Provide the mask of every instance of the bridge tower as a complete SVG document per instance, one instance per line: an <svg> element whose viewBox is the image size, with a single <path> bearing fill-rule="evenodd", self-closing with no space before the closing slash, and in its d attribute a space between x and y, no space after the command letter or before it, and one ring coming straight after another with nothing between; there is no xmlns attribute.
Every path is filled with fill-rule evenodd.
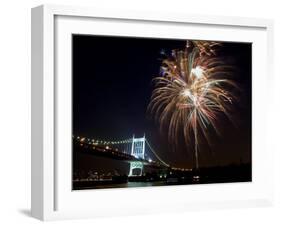
<svg viewBox="0 0 281 226"><path fill-rule="evenodd" d="M144 159L145 151L145 134L143 137L139 138L135 138L133 134L131 150L131 155L135 157L140 159ZM139 162L135 161L137 162L132 162L130 163L130 167L129 176L142 176L143 172L143 163Z"/></svg>

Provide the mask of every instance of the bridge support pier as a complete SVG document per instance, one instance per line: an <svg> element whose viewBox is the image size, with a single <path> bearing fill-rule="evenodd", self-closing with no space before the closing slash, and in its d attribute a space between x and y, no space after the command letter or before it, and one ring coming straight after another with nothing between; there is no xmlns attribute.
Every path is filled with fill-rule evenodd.
<svg viewBox="0 0 281 226"><path fill-rule="evenodd" d="M143 174L143 163L139 162L132 162L131 161L130 166L129 176L142 176Z"/></svg>
<svg viewBox="0 0 281 226"><path fill-rule="evenodd" d="M145 149L145 134L144 136L140 138L136 138L133 136L132 140L131 155L139 159L144 159ZM142 176L143 174L143 163L138 161L136 161L130 163L130 167L129 176Z"/></svg>

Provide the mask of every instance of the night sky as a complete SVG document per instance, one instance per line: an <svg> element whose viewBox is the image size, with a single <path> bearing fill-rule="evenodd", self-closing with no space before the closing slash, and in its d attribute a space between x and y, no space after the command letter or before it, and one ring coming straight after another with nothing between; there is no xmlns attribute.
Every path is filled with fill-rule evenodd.
<svg viewBox="0 0 281 226"><path fill-rule="evenodd" d="M145 133L146 137L165 161L176 167L194 167L194 157L191 148L183 146L174 151L173 144L167 143L167 134L159 134L159 125L153 120L147 109L153 88L152 79L158 76L163 53L169 54L172 49L184 48L186 40L180 40L116 37L77 35L73 35L72 49L73 53L73 134L103 140L123 140L133 136L140 137ZM200 147L199 160L200 166L222 166L232 164L251 163L251 43L224 43L219 52L225 59L225 61L235 65L236 69L233 79L238 83L241 89L239 103L235 104L235 109L232 113L235 119L235 125L222 117L221 130L223 136L216 136L211 129L209 134L212 138L212 145L208 146L204 144Z"/></svg>

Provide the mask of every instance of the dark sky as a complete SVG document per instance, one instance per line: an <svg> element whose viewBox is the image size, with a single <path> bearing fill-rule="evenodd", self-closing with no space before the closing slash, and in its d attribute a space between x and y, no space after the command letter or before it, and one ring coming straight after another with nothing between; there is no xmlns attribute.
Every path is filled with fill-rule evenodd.
<svg viewBox="0 0 281 226"><path fill-rule="evenodd" d="M152 120L147 110L148 105L153 88L152 79L158 75L163 51L169 54L172 49L184 48L186 40L153 39L77 35L73 35L73 134L104 140L117 140L130 138L134 133L136 137L141 136L145 133L147 138L164 160L172 165L182 167L189 167L193 165L194 161L191 148L184 147L174 150L170 147L174 144L168 144L166 136L159 134L158 124ZM242 91L240 95L240 102L233 113L237 122L235 128L229 121L222 119L222 137L211 135L213 141L212 147L202 144L199 161L201 166L224 165L242 162L247 163L251 161L251 44L235 43L225 43L219 53L238 67L234 78L240 85Z"/></svg>

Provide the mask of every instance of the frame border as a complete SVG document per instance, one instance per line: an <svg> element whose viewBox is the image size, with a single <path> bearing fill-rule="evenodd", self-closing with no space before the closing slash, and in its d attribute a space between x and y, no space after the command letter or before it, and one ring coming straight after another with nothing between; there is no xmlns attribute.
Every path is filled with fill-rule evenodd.
<svg viewBox="0 0 281 226"><path fill-rule="evenodd" d="M31 38L31 100L32 104L31 111L32 118L31 125L31 215L37 219L44 220L57 219L56 210L56 195L55 191L56 185L56 177L55 173L56 161L55 148L56 150L55 135L55 127L56 123L55 114L55 81L54 77L55 69L54 59L55 49L55 43L54 39L55 31L54 21L56 16L66 16L115 19L128 20L135 20L171 23L188 23L209 25L234 26L250 28L261 28L266 29L267 35L267 60L267 65L269 90L273 91L273 21L268 19L247 18L239 17L207 16L188 14L178 14L167 12L162 13L150 11L121 10L96 8L88 8L72 6L42 5L31 9L31 25L32 29ZM264 200L271 204L273 200ZM245 203L242 200L241 204Z"/></svg>

